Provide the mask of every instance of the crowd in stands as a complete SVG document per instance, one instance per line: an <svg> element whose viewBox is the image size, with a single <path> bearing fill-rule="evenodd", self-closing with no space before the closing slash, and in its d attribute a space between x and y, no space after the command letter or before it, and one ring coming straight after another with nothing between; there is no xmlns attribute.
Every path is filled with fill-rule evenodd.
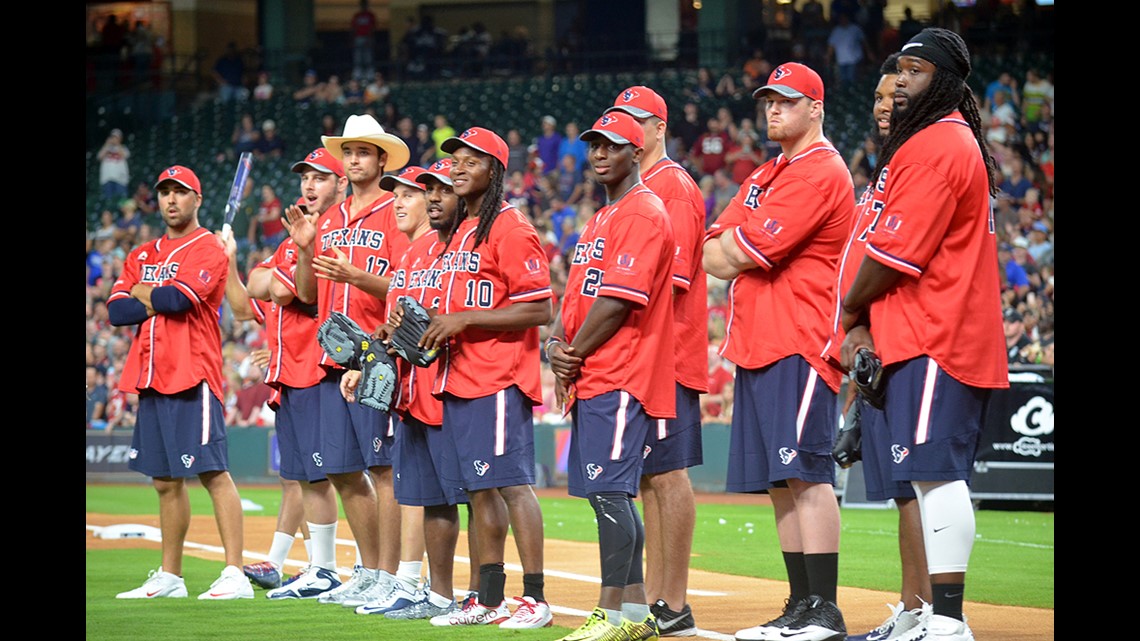
<svg viewBox="0 0 1140 641"><path fill-rule="evenodd" d="M994 227L999 247L1005 327L1010 364L1053 366L1054 304L1054 118L1052 70L1030 69L1022 75L1009 70L982 81L978 99L990 150L1002 173L1001 192L993 202ZM450 123L443 114L419 123L397 109L382 73L376 71L366 84L355 78L344 88L335 74L323 80L310 70L300 87L289 89L299 108L356 105L350 109L371 114L408 144L414 164L427 166L443 155L437 144L461 127L478 124L501 132L511 148L505 199L529 216L544 242L556 297L562 298L571 251L583 225L605 201L605 190L595 181L577 133L590 123L560 122L552 115L536 115L533 123ZM151 188L143 180L129 196L125 165L114 179L124 181L104 189L122 202L104 210L87 237L87 305L88 427L131 427L136 399L114 390L134 328L113 328L108 322L105 300L130 248L163 230ZM778 144L768 140L762 111L738 118L725 108L708 113L706 96L752 92L772 69L762 50L751 52L738 73L724 75L717 81L706 70L685 93L683 111L670 116L668 155L690 170L706 197L706 226L714 221L752 170L780 151ZM228 309L221 310L227 380L226 402L235 424L266 424L273 414L257 410L257 350L265 347L264 331L252 323L234 323ZM250 186L234 229L245 272L272 251L285 234L279 215L296 193L277 194L271 185ZM216 151L215 160L225 162L244 151L286 159L319 141L318 134L337 135L341 124L329 113L322 121L322 131L286 132L288 147L271 119L258 123L247 113L234 130L231 148ZM731 410L732 386L731 366L710 351L710 392L701 407L707 420L726 421ZM879 145L870 135L849 157L856 197L873 177ZM723 337L727 305L725 282L709 277L709 335L715 347ZM435 29L426 19L404 43L409 61L415 61ZM476 25L466 39L451 43L475 51L472 65L487 47L486 32ZM127 160L120 131L109 135L106 158ZM867 51L870 56L902 37L897 29L887 28ZM250 97L258 101L279 92L261 75ZM827 58L829 46L808 39L795 46ZM871 94L867 94L867 130L871 130ZM542 131L528 141L520 131ZM800 19L810 20L812 13L805 6Z"/></svg>

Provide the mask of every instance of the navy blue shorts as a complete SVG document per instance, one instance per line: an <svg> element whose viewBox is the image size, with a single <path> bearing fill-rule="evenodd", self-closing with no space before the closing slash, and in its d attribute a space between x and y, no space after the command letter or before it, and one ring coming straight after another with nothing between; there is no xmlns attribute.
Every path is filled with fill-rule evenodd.
<svg viewBox="0 0 1140 641"><path fill-rule="evenodd" d="M396 434L394 454L394 493L398 504L413 506L429 506L454 505L467 502L467 496L461 486L446 483L442 473L445 469L452 470L451 477L457 476L457 461L453 444L443 434L442 427L421 422L413 417L396 422Z"/></svg>
<svg viewBox="0 0 1140 641"><path fill-rule="evenodd" d="M533 412L532 403L517 387L511 386L494 394L474 399L467 399L448 394L444 396L443 433L454 445L457 456L457 470L444 471L446 482L470 491L535 484L535 462Z"/></svg>
<svg viewBox="0 0 1140 641"><path fill-rule="evenodd" d="M320 387L294 388L282 385L280 404L276 416L276 430L280 455L280 476L284 479L298 481L317 482L326 480L321 452L320 411Z"/></svg>
<svg viewBox="0 0 1140 641"><path fill-rule="evenodd" d="M643 470L642 475L657 474L695 466L703 464L703 454L699 392L675 382L676 396L676 419L655 419L646 438Z"/></svg>
<svg viewBox="0 0 1140 641"><path fill-rule="evenodd" d="M859 396L854 402L861 404L861 438L862 460L866 489L867 499L873 501L885 501L891 499L902 499L915 498L916 494L911 483L894 481L892 477L891 439L883 411L873 407Z"/></svg>
<svg viewBox="0 0 1140 641"><path fill-rule="evenodd" d="M176 394L163 394L150 390L143 390L139 395L139 405L129 458L129 468L152 478L186 478L213 471L224 471L228 469L228 454L223 407L203 380L199 385Z"/></svg>
<svg viewBox="0 0 1140 641"><path fill-rule="evenodd" d="M766 490L787 479L799 479L807 482L834 484L835 465L831 455L837 424L836 395L801 356L793 355L759 370L737 367L726 490L734 492L757 492Z"/></svg>
<svg viewBox="0 0 1140 641"><path fill-rule="evenodd" d="M346 401L340 392L339 382L345 370L337 370L327 375L318 385L320 392L320 424L322 468L326 474L359 472L371 467L387 467L392 465L392 451L394 435L388 413Z"/></svg>
<svg viewBox="0 0 1140 641"><path fill-rule="evenodd" d="M622 492L631 496L637 496L643 469L647 434L656 424L656 420L648 416L640 402L625 391L616 390L588 399L578 399L573 406L571 434L568 456L568 483L570 495L585 498L594 493Z"/></svg>
<svg viewBox="0 0 1140 641"><path fill-rule="evenodd" d="M969 480L972 470L987 405L991 390L965 385L944 372L933 359L923 356L888 367L886 373L886 399L885 416L889 429L892 478L898 482Z"/></svg>

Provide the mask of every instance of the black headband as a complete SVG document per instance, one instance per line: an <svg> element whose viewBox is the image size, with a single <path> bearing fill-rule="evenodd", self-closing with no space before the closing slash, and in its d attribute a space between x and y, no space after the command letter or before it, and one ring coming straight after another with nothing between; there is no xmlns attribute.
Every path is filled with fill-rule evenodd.
<svg viewBox="0 0 1140 641"><path fill-rule="evenodd" d="M935 28L926 28L907 42L900 51L900 55L913 56L929 61L936 66L952 73L964 81L971 71L969 60L961 61L935 36L939 32L947 34L960 41L960 36L951 31Z"/></svg>

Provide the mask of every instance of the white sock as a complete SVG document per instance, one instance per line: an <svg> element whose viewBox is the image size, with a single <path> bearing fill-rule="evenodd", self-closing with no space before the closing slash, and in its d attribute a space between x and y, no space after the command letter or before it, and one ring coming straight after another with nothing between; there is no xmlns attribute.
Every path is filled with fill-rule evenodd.
<svg viewBox="0 0 1140 641"><path fill-rule="evenodd" d="M284 567L284 563L290 551L294 541L293 535L279 531L275 531L273 537L272 543L268 555L269 559L279 570Z"/></svg>
<svg viewBox="0 0 1140 641"><path fill-rule="evenodd" d="M303 540L306 551L307 556L307 560L311 563L313 554L313 546L310 537Z"/></svg>
<svg viewBox="0 0 1140 641"><path fill-rule="evenodd" d="M959 573L966 572L976 532L975 515L966 482L961 480L946 482L912 482L919 502L929 574Z"/></svg>
<svg viewBox="0 0 1140 641"><path fill-rule="evenodd" d="M627 602L622 604L622 608L621 613L623 618L638 622L644 621L650 613L648 604L631 603Z"/></svg>
<svg viewBox="0 0 1140 641"><path fill-rule="evenodd" d="M311 565L336 572L336 533L338 523L335 521L328 524L322 524L308 523L310 533L312 550L311 555Z"/></svg>
<svg viewBox="0 0 1140 641"><path fill-rule="evenodd" d="M401 561L397 573L397 578L403 582L412 590L417 589L420 581L422 569L423 561Z"/></svg>
<svg viewBox="0 0 1140 641"><path fill-rule="evenodd" d="M362 558L359 547L356 545L355 550L356 556L354 566L363 566Z"/></svg>
<svg viewBox="0 0 1140 641"><path fill-rule="evenodd" d="M622 611L618 610L604 609L603 610L606 614L607 619L608 623L616 626L620 626L623 619Z"/></svg>
<svg viewBox="0 0 1140 641"><path fill-rule="evenodd" d="M447 597L436 593L433 591L429 593L429 602L438 607L443 608L448 606L454 601Z"/></svg>

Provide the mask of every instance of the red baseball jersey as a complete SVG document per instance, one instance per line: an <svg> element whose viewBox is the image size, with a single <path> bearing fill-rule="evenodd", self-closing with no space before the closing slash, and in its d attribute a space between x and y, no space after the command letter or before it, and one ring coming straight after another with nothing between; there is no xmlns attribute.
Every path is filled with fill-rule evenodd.
<svg viewBox="0 0 1140 641"><path fill-rule="evenodd" d="M616 333L583 361L580 376L575 382L576 397L587 399L615 390L625 390L640 402L648 415L655 418L674 418L676 414L676 395L674 383L674 329L672 287L676 246L670 219L660 198L643 185L637 185L617 201L600 208L586 225L574 249L562 307L562 319L566 342L572 342L583 324L591 307L599 295L631 301L633 306Z"/></svg>
<svg viewBox="0 0 1140 641"><path fill-rule="evenodd" d="M821 356L829 337L835 294L835 270L854 212L854 189L848 168L836 149L829 142L820 142L789 159L782 154L754 171L706 235L710 239L731 232L738 247L759 266L745 271L733 279L729 291L730 311L721 355L742 368L759 369L791 355L801 355L833 390L838 391L842 375Z"/></svg>
<svg viewBox="0 0 1140 641"><path fill-rule="evenodd" d="M823 351L822 355L832 366L841 369L841 349L845 334L841 325L842 311L842 300L854 280L864 256L867 239L870 229L883 205L882 198L882 181L868 185L856 204L848 239L841 253L837 270L835 294L832 312L831 336Z"/></svg>
<svg viewBox="0 0 1140 641"><path fill-rule="evenodd" d="M130 289L138 283L155 286L174 286L193 303L187 312L175 314L157 314L140 323L129 351L118 388L125 392L137 392L148 388L164 394L178 393L206 381L212 393L221 401L223 390L221 336L219 325L219 309L223 300L228 270L228 260L215 236L203 227L181 238L171 239L165 236L137 247L126 259L121 277L114 285L108 301L130 298Z"/></svg>
<svg viewBox="0 0 1140 641"><path fill-rule="evenodd" d="M904 274L899 283L871 304L870 314L876 349L885 366L923 355L929 356L958 381L975 387L1000 388L1008 387L1008 366L1001 315L997 250L987 170L971 129L958 111L914 134L893 156L883 175L883 208L871 230L865 255Z"/></svg>
<svg viewBox="0 0 1140 641"><path fill-rule="evenodd" d="M281 306L276 303L269 303L264 317L270 355L270 361L266 371L265 382L273 387L288 386L294 388L307 388L319 383L325 372L318 366L323 352L316 340L319 323L316 318L300 310L294 305ZM278 246L274 254L261 263L261 267L273 269L273 278L282 283L296 296L295 275L298 255L295 242L290 237Z"/></svg>
<svg viewBox="0 0 1140 641"><path fill-rule="evenodd" d="M407 295L417 300L427 309L438 308L441 304L443 275L441 254L443 245L436 230L432 230L411 243L393 273L388 293L388 305L391 310L400 296ZM398 412L411 415L421 422L431 425L442 425L443 412L442 401L431 394L439 371L440 360L436 360L427 368L414 367L402 359L396 359L401 375L395 406Z"/></svg>
<svg viewBox="0 0 1140 641"><path fill-rule="evenodd" d="M388 276L391 265L403 254L409 243L407 236L397 230L393 208L394 196L386 191L382 196L361 212L351 217L353 196L323 213L317 223L316 255L334 256L333 247L337 248L352 265L376 276ZM344 283L339 283L326 279L318 279L318 319L322 322L335 310L355 321L364 331L370 333L387 321L385 301ZM320 365L327 368L341 368L322 352L320 356Z"/></svg>
<svg viewBox="0 0 1140 641"><path fill-rule="evenodd" d="M505 308L515 303L548 300L552 298L548 261L537 233L525 215L504 201L488 236L478 247L474 246L478 218L470 217L460 224L442 261L446 281L442 309L444 313ZM435 386L435 394L449 393L462 398L482 398L515 384L535 404L541 404L540 359L537 328L510 332L488 330L472 327L455 336L450 343Z"/></svg>
<svg viewBox="0 0 1140 641"><path fill-rule="evenodd" d="M676 246L673 264L672 284L677 292L673 297L675 376L677 382L688 388L702 393L708 391L708 350L707 287L706 273L702 264L702 249L704 230L704 204L703 197L697 184L682 166L667 158L663 158L641 176L643 183L661 199L672 225Z"/></svg>

